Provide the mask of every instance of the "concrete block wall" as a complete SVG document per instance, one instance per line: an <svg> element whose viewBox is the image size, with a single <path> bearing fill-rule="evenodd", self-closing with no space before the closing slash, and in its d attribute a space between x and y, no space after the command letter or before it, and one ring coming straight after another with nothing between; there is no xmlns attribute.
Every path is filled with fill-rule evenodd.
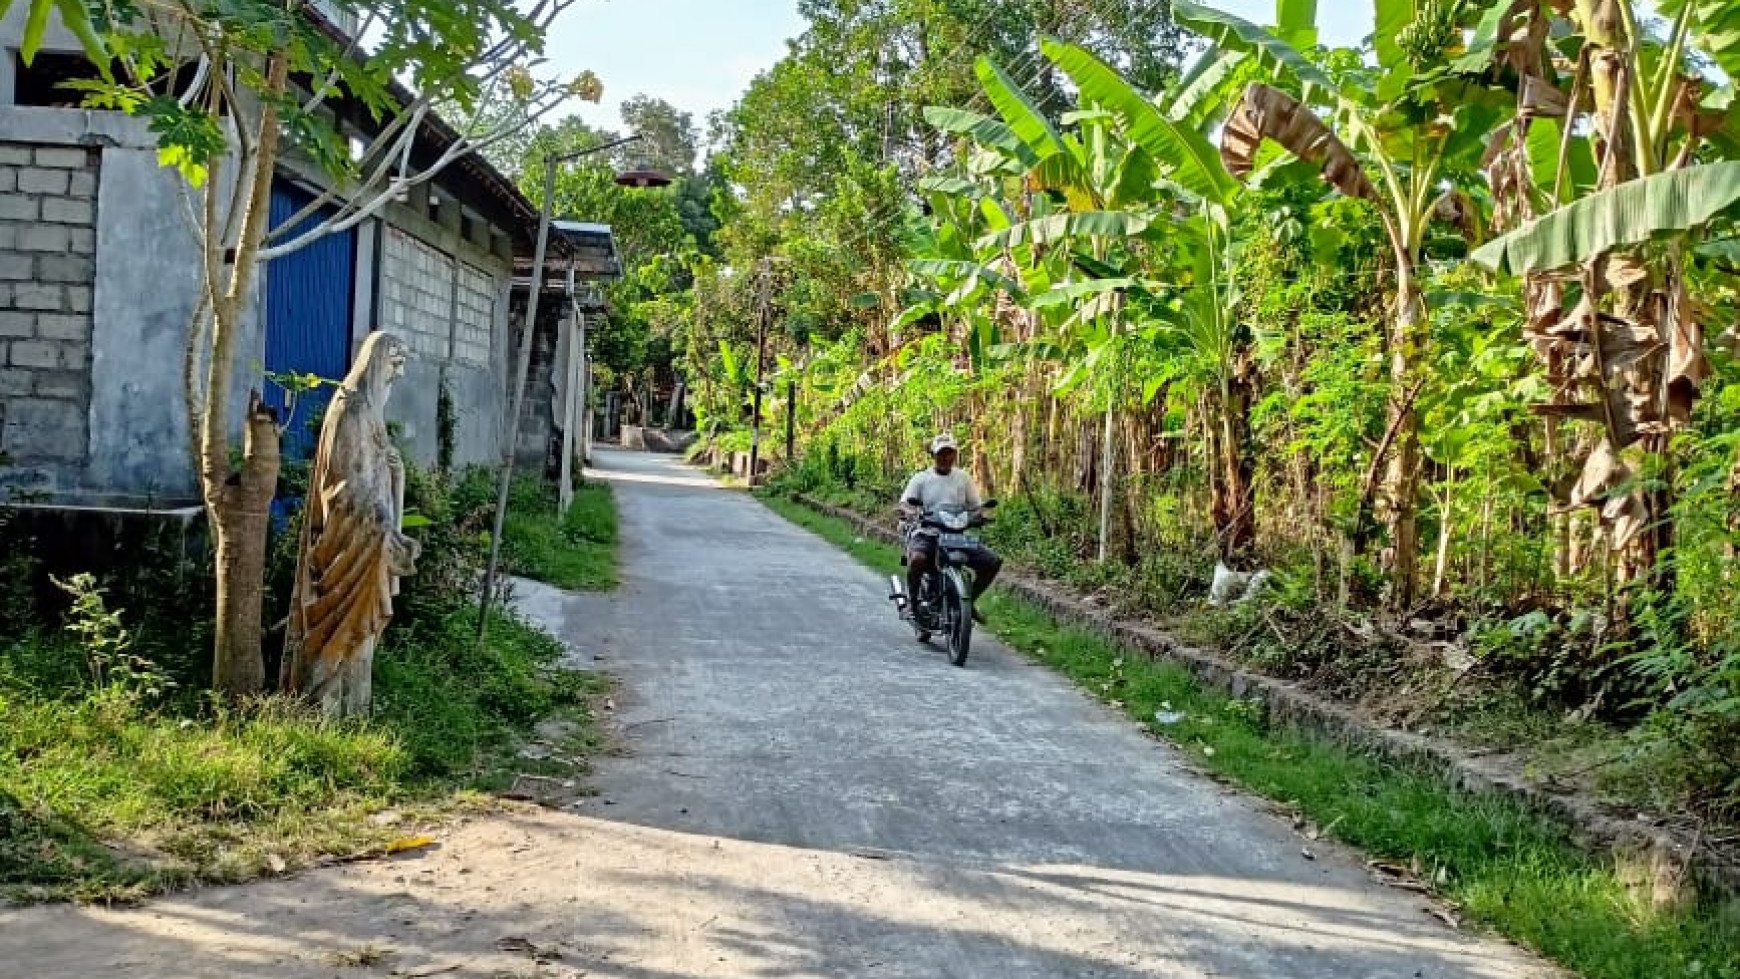
<svg viewBox="0 0 1740 979"><path fill-rule="evenodd" d="M446 360L450 354L453 291L455 264L452 258L399 227L390 225L384 229L381 276L380 328L397 335L407 343L415 359L436 363Z"/></svg>
<svg viewBox="0 0 1740 979"><path fill-rule="evenodd" d="M490 274L466 262L460 262L458 268L452 354L454 360L471 366L485 367L490 363L494 334L496 298L496 281Z"/></svg>
<svg viewBox="0 0 1740 979"><path fill-rule="evenodd" d="M55 488L70 467L81 467L89 450L88 406L90 401L96 240L96 219L100 153L77 146L53 146L0 142L0 450L11 462L0 478L9 483Z"/></svg>
<svg viewBox="0 0 1740 979"><path fill-rule="evenodd" d="M405 445L418 463L432 464L437 454L437 400L444 383L452 396L457 415L455 462L460 465L495 461L501 450L508 352L505 342L508 259L480 249L443 224L417 214L409 207L393 207L386 210L382 238L377 327L405 338L413 354L405 379L395 387L387 417L400 426ZM441 217L457 217L457 208L443 206Z"/></svg>

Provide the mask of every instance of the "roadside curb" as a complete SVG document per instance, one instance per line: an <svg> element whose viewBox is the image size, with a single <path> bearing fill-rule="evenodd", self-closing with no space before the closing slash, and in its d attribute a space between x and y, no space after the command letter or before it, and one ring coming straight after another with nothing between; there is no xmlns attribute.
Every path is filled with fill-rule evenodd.
<svg viewBox="0 0 1740 979"><path fill-rule="evenodd" d="M1449 741L1383 727L1356 711L1287 682L1249 671L1213 651L1185 645L1161 630L1124 620L1055 586L1005 570L997 586L1039 606L1061 622L1081 626L1156 659L1167 659L1187 668L1202 684L1237 697L1262 699L1273 722L1367 750L1387 760L1427 771L1466 791L1510 798L1564 826L1581 848L1613 857L1623 879L1641 894L1663 904L1682 897L1690 880L1706 895L1740 904L1740 866L1698 841L1638 820L1615 817L1590 801L1552 791ZM892 530L856 513L800 494L794 499L814 511L849 522L868 537L896 545L900 537Z"/></svg>

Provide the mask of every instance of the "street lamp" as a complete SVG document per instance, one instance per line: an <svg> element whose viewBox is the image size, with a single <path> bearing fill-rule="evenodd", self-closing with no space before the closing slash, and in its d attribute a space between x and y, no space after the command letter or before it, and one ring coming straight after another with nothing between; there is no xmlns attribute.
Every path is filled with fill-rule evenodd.
<svg viewBox="0 0 1740 979"><path fill-rule="evenodd" d="M491 537L490 552L481 596L478 635L480 644L486 632L488 617L494 594L506 513L511 487L519 425L528 377L540 297L544 284L544 269L555 190L555 174L560 164L642 140L643 134L636 134L567 153L548 152L544 158L544 183L525 324L517 357L513 399L508 422ZM671 178L648 167L619 173L615 179L617 185L642 189L670 185Z"/></svg>

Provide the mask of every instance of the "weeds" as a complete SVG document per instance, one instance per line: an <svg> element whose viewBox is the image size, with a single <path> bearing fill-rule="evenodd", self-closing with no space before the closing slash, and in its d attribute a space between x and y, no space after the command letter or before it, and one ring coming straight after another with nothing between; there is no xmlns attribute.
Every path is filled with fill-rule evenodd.
<svg viewBox="0 0 1740 979"><path fill-rule="evenodd" d="M409 579L375 659L373 715L365 720L331 722L299 702L273 696L232 704L203 695L203 609L175 599L181 569L160 574L143 555L122 590L107 591L90 575L71 575L60 584L70 602L63 634L37 625L0 632L0 899L126 900L198 882L231 882L305 866L326 856L370 852L443 815L489 804L483 793L503 789L525 765L517 754L534 723L554 716L566 732L558 761L538 761L540 774L576 775L599 740L590 706L605 688L602 677L560 670L561 644L505 611L496 613L481 648L477 642L474 581L493 493L482 470L449 479L413 468L408 471L407 503L426 519L413 531L424 544L417 574ZM591 581L613 577L614 512L608 492L599 486L572 510L563 532L588 541ZM295 554L297 519L293 514L279 530L271 582L281 608ZM111 599L121 591L138 608L115 608Z"/></svg>
<svg viewBox="0 0 1740 979"><path fill-rule="evenodd" d="M604 591L616 585L617 524L611 489L603 482L588 482L577 486L570 508L558 519L556 494L539 482L524 480L515 483L504 531L504 544L510 568L516 573L569 590Z"/></svg>
<svg viewBox="0 0 1740 979"><path fill-rule="evenodd" d="M104 690L79 693L33 682L29 665L77 654L77 646L38 638L0 647L0 894L19 899L127 899L196 882L231 882L309 863L324 855L361 852L381 846L404 830L370 821L370 815L391 808L423 818L483 803L473 792L500 788L522 731L542 715L558 714L575 726L578 755L593 736L588 705L603 681L554 670L561 646L531 626L503 614L491 625L487 646L476 648L475 620L456 615L443 629L392 632L376 663L376 714L366 721L330 722L300 703L271 697L231 707L207 700L198 710L154 709L145 701Z"/></svg>

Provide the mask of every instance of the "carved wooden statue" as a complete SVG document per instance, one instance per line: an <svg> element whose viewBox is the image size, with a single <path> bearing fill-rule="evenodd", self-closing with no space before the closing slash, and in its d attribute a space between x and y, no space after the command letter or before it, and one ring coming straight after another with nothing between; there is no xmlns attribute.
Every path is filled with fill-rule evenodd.
<svg viewBox="0 0 1740 979"><path fill-rule="evenodd" d="M365 340L359 357L326 412L310 477L289 618L282 677L283 689L303 693L335 717L366 713L371 699L372 660L376 645L390 619L399 578L413 572L420 545L403 533L404 465L388 434L384 411L392 383L402 375L407 358L406 346L395 336L375 331Z"/></svg>

